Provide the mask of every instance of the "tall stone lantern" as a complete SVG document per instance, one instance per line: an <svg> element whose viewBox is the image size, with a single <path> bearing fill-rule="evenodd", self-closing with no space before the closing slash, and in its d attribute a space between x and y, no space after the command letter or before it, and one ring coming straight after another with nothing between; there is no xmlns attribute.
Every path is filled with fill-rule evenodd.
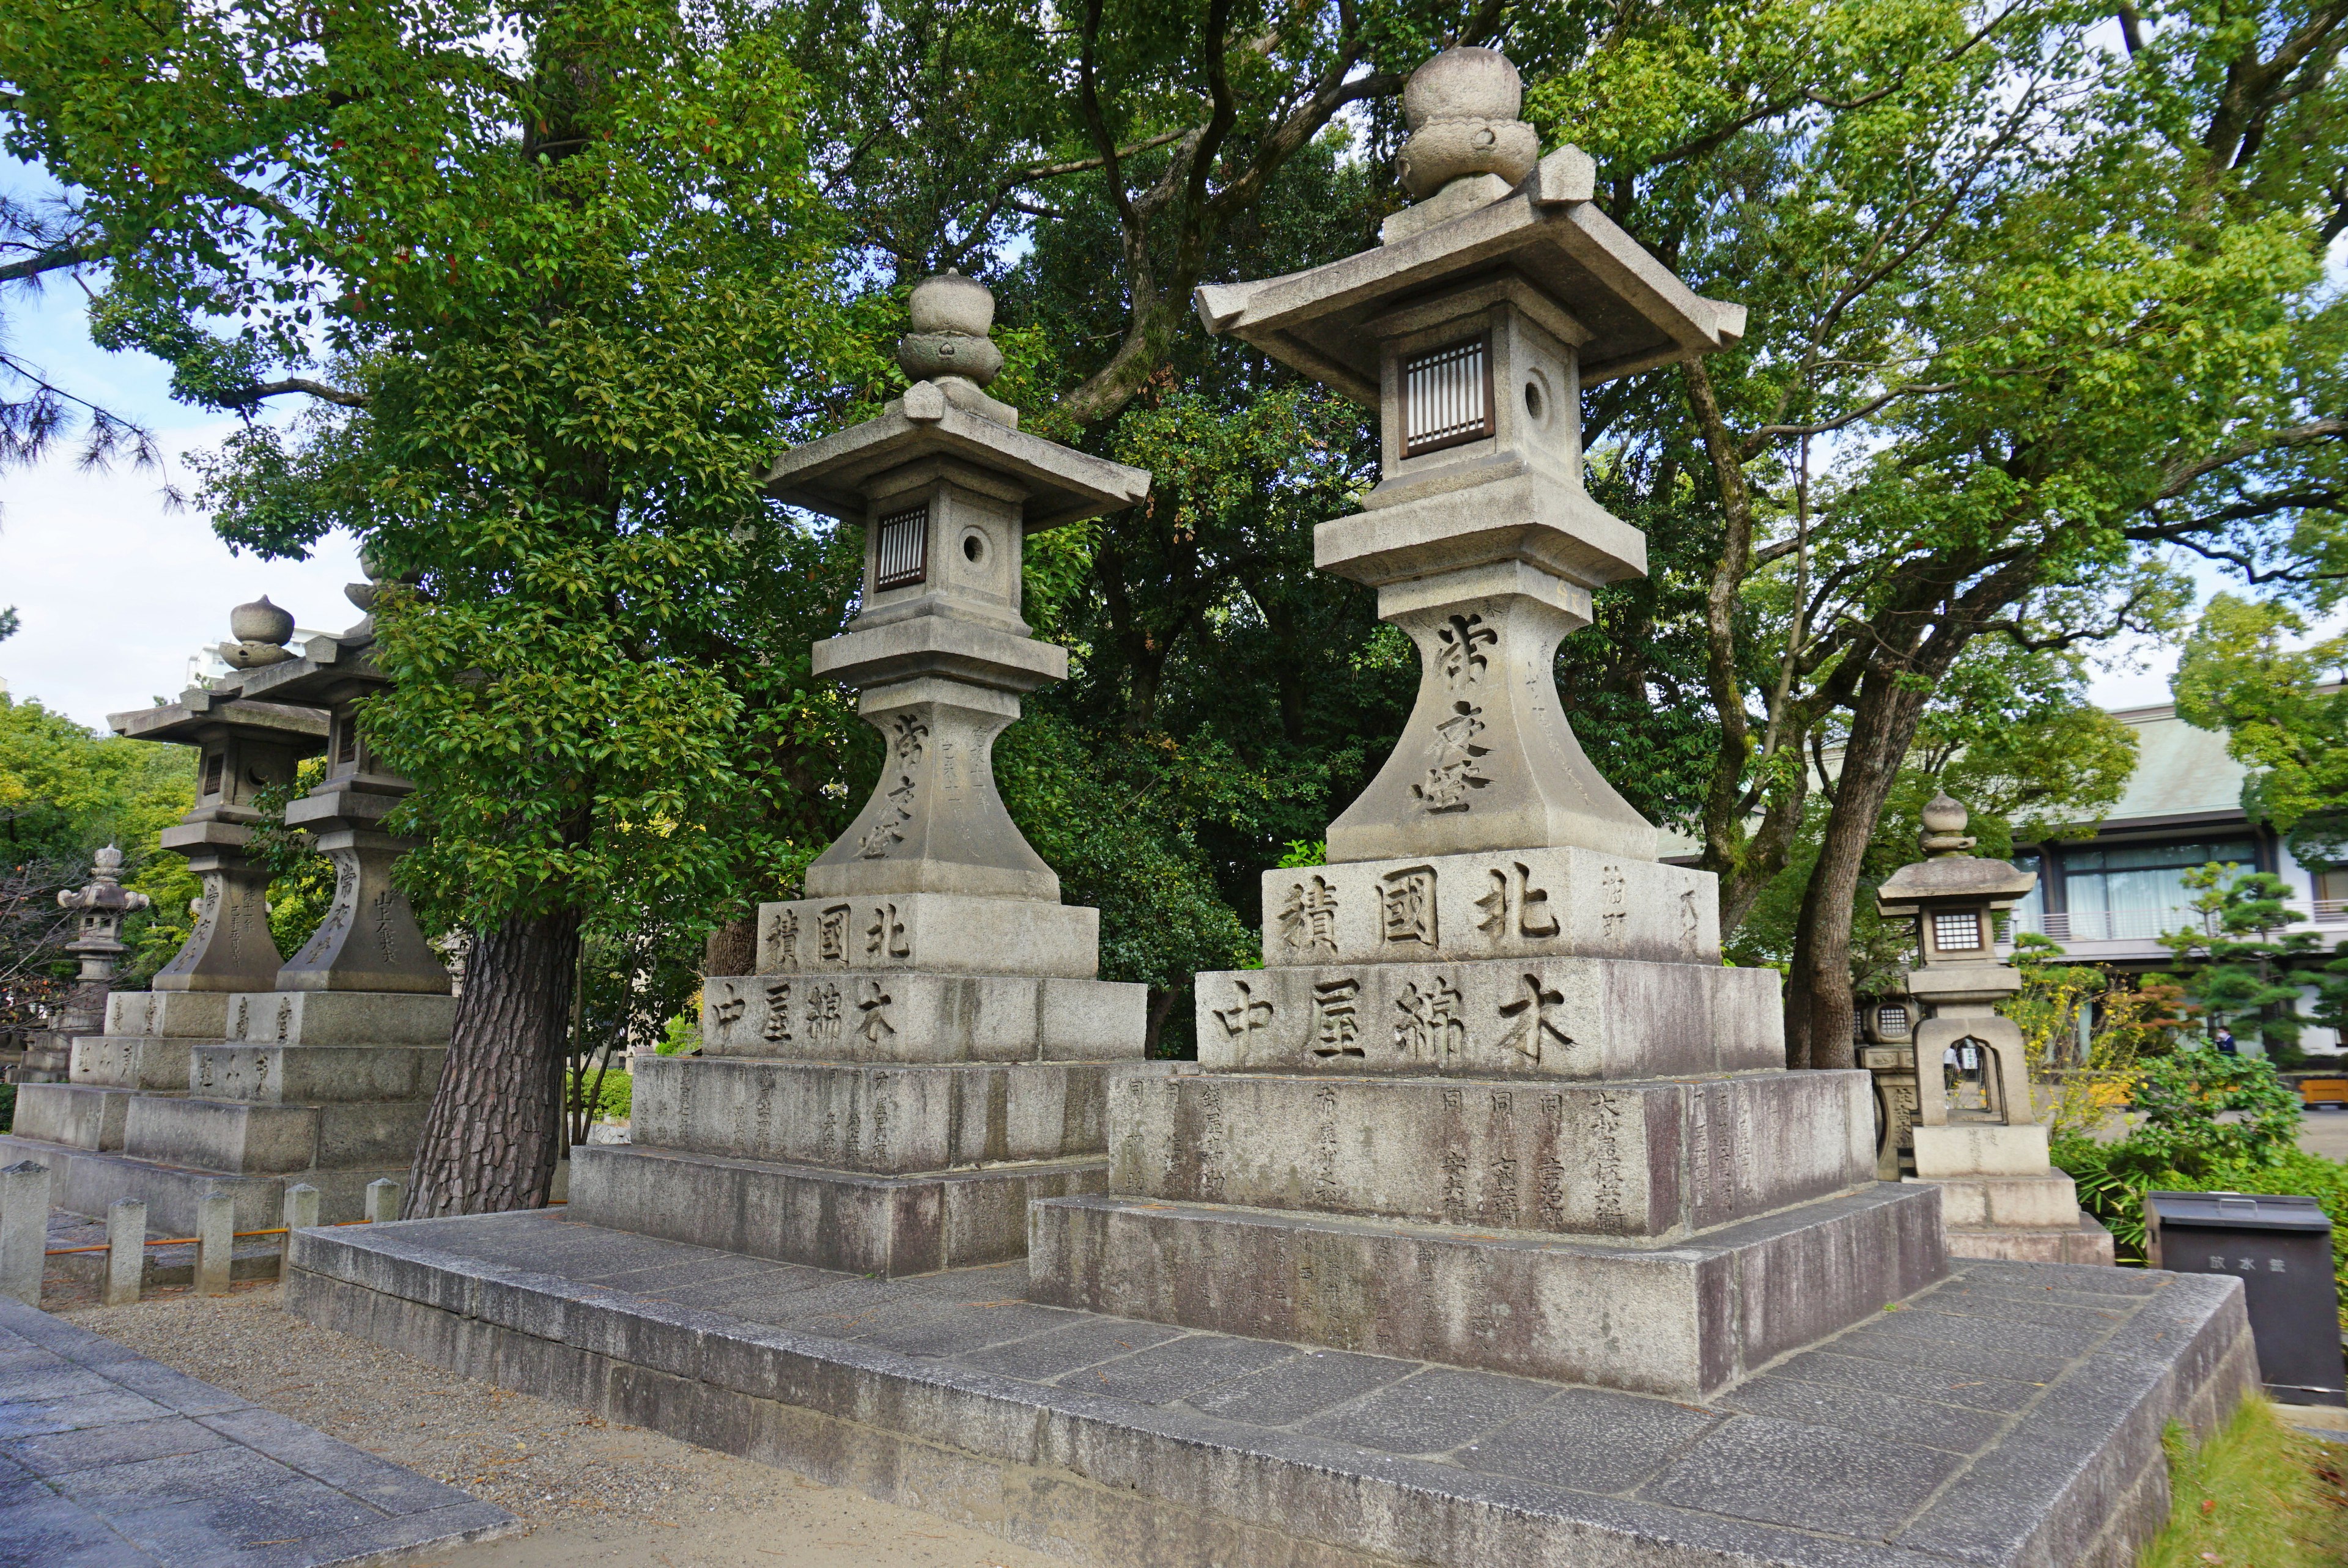
<svg viewBox="0 0 2348 1568"><path fill-rule="evenodd" d="M124 916L149 906L148 896L119 886L122 853L110 844L96 853L90 880L80 887L62 890L57 895L59 907L77 916L77 936L65 948L79 960L76 984L46 1029L32 1033L23 1061L11 1069L10 1081L24 1084L64 1082L68 1076L74 1040L97 1033L103 1028L117 960L126 949L118 938Z"/></svg>
<svg viewBox="0 0 2348 1568"><path fill-rule="evenodd" d="M2021 978L1995 949L1994 918L2031 893L2037 877L2002 860L1973 856L1965 807L1942 793L1925 806L1920 844L1924 858L1895 872L1877 892L1882 916L1914 920L1921 965L1907 977L1907 994L1932 1014L1913 1030L1913 1174L1906 1180L1940 1186L1951 1255L2036 1261L2112 1262L2110 1234L2077 1207L2074 1179L2051 1166L2047 1129L2034 1115L2022 1030L1995 1007L2021 989ZM1983 1104L1972 1109L1952 1103L1942 1067L1951 1049L1978 1052Z"/></svg>
<svg viewBox="0 0 2348 1568"><path fill-rule="evenodd" d="M1027 533L1134 505L1147 495L1148 475L1021 432L1018 412L984 391L1003 363L991 337L993 298L978 282L948 272L917 286L898 356L912 384L876 417L785 453L769 476L768 494L861 530L865 569L860 611L843 634L815 646L814 671L859 689L860 713L883 737L885 762L871 795L845 833L808 867L801 898L761 906L755 973L705 980L701 1057L639 1060L631 1145L574 1149L569 1215L577 1220L789 1261L893 1276L1014 1258L1026 1251L1029 1200L1099 1190L1106 1181L1106 1085L1118 1063L1146 1076L1144 987L1097 979L1098 911L1060 903L1058 880L1008 816L993 775L992 743L1020 713L1020 696L1066 674L1066 650L1035 640L1021 614L1021 556Z"/></svg>
<svg viewBox="0 0 2348 1568"><path fill-rule="evenodd" d="M1689 1398L1925 1286L1945 1268L1935 1200L1873 1179L1874 1115L1865 1073L1787 1071L1776 976L1720 964L1715 878L1657 861L1657 835L1585 757L1566 721L1552 673L1560 641L1591 620L1593 590L1645 570L1643 536L1593 501L1583 482L1580 401L1586 387L1733 343L1744 310L1698 296L1598 210L1592 160L1570 147L1540 155L1512 65L1491 49L1452 49L1421 67L1405 90L1404 210L1374 250L1294 275L1200 289L1204 323L1379 412L1383 473L1356 512L1318 525L1315 564L1377 589L1380 614L1414 638L1423 666L1413 714L1376 779L1328 826L1326 866L1264 874L1262 968L1198 977L1200 1072L1116 1082L1108 1192L1038 1202L1031 1211L1030 1298L1167 1323ZM1759 1282L1800 1277L1806 1287L1764 1303Z"/></svg>

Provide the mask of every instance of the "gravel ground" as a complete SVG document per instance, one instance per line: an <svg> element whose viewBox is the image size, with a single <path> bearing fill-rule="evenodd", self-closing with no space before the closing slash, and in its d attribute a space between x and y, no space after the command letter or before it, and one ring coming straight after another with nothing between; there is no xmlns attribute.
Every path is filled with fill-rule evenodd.
<svg viewBox="0 0 2348 1568"><path fill-rule="evenodd" d="M165 1289L132 1307L64 1308L64 1316L159 1361L510 1510L532 1527L528 1535L428 1553L418 1562L440 1568L1032 1568L1056 1562L970 1529L637 1429L611 1425L581 1411L461 1378L403 1355L282 1313L274 1283L239 1286L228 1298L199 1298L184 1289Z"/></svg>

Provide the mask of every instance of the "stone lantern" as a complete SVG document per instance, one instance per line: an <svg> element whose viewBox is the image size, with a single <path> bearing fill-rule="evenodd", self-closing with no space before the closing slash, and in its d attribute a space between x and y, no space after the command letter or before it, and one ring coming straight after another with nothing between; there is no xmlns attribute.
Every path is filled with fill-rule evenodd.
<svg viewBox="0 0 2348 1568"><path fill-rule="evenodd" d="M1580 398L1609 378L1719 351L1740 334L1743 309L1698 296L1598 210L1592 160L1570 147L1540 155L1511 64L1491 49L1457 48L1423 65L1406 88L1402 179L1417 203L1388 220L1377 248L1290 276L1200 288L1202 320L1379 413L1383 473L1356 512L1318 525L1315 564L1377 589L1379 613L1414 638L1423 667L1413 714L1378 775L1328 828L1326 866L1264 874L1262 968L1198 976L1199 1071L1156 1081L1121 1076L1110 1104L1108 1192L1037 1202L1031 1210L1030 1299L1193 1327L1693 1398L1931 1283L1946 1266L1931 1194L1872 1181L1874 1116L1864 1073L1787 1071L1776 976L1720 963L1716 879L1657 861L1657 835L1583 755L1560 707L1552 666L1561 639L1591 620L1593 590L1644 572L1643 536L1594 501L1583 482ZM1765 1308L1727 1281L1800 1278L1799 1300Z"/></svg>
<svg viewBox="0 0 2348 1568"><path fill-rule="evenodd" d="M1003 362L990 338L993 296L976 282L949 272L919 284L897 356L912 384L874 418L785 452L768 477L768 494L862 530L865 571L860 612L842 634L815 646L813 670L860 690L860 712L883 737L885 764L871 795L842 836L808 867L801 897L760 907L755 973L705 979L701 1056L638 1059L631 1145L573 1150L570 1218L788 1261L891 1276L1015 1258L1026 1251L1028 1200L1098 1190L1106 1182L1105 1108L1112 1064L1144 1073L1144 987L1097 979L1098 911L1060 904L1058 880L1008 816L993 775L993 741L1020 715L1020 696L1066 675L1066 650L1034 640L1021 614L1022 547L1027 533L1132 506L1147 496L1148 475L1021 432L1018 412L985 392Z"/></svg>
<svg viewBox="0 0 2348 1568"><path fill-rule="evenodd" d="M11 1068L10 1081L21 1084L62 1083L68 1077L74 1040L97 1033L103 1028L117 960L125 949L118 935L125 915L149 907L148 896L120 887L118 874L124 858L117 846L108 845L97 852L90 880L81 887L58 892L57 905L78 917L77 935L65 949L77 958L80 968L74 988L46 1029L32 1033L22 1062Z"/></svg>
<svg viewBox="0 0 2348 1568"><path fill-rule="evenodd" d="M1926 804L1920 843L1925 858L1896 871L1877 892L1883 917L1914 920L1921 964L1907 979L1908 994L1932 1015L1913 1028L1913 1182L1940 1185L1951 1255L2041 1261L2111 1262L2109 1233L2078 1210L2073 1179L2050 1166L2047 1129L2034 1116L2022 1031L1994 1009L2021 988L2021 978L1995 951L1994 917L2031 893L2037 877L2002 860L1972 856L1964 806L1943 793ZM1968 1047L1980 1056L1982 1103L1979 1108L1955 1106L1947 1091L1941 1065L1948 1051Z"/></svg>

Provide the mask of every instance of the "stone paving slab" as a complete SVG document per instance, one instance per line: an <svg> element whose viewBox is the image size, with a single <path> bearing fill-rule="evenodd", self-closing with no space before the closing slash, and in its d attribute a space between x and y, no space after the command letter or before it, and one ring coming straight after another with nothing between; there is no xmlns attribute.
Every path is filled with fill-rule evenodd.
<svg viewBox="0 0 2348 1568"><path fill-rule="evenodd" d="M536 1213L303 1233L285 1298L291 1310L458 1371L944 1515L1076 1561L1125 1565L1241 1563L1273 1568L1470 1563L1481 1568L2125 1568L2165 1520L2169 1490L2159 1435L2172 1419L2207 1436L2256 1380L2239 1284L2218 1276L1961 1261L1947 1280L1704 1401L1673 1399L1040 1307L1026 1301L1024 1263L892 1280L745 1261Z"/></svg>
<svg viewBox="0 0 2348 1568"><path fill-rule="evenodd" d="M520 1527L510 1513L148 1359L110 1340L13 1301L0 1299L0 1568L310 1568L360 1562L429 1544L490 1538Z"/></svg>

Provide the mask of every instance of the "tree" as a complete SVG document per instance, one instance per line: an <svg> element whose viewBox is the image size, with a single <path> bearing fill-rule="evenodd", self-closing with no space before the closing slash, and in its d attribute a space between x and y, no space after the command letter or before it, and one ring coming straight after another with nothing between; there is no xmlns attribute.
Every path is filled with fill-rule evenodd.
<svg viewBox="0 0 2348 1568"><path fill-rule="evenodd" d="M1797 760L1831 729L1842 753L1789 954L1788 1032L1796 1064L1849 1065L1850 930L1871 845L1931 695L1976 638L2046 650L2165 623L2178 601L2160 551L2179 546L2286 579L2338 571L2340 422L2322 389L2338 358L2337 312L2317 285L2325 229L2340 208L2333 66L2340 7L2218 18L2176 10L2127 61L2112 62L2085 37L2097 18L2053 7L1968 8L1900 1L1829 8L1766 5L1730 19L1667 8L1614 23L1568 8L1526 29L1548 46L1529 103L1549 140L1574 140L1598 158L1601 205L1701 288L1751 304L1755 327L1739 349L1683 370L1677 418L1644 386L1592 401L1593 421L1653 444L1686 433L1710 470L1723 525L1706 602L1707 682L1722 735L1699 822L1730 926L1795 854L1817 785ZM2258 135L2236 136L2251 79Z"/></svg>
<svg viewBox="0 0 2348 1568"><path fill-rule="evenodd" d="M2249 601L2221 593L2210 601L2186 647L2173 684L2179 715L2199 727L2226 732L2229 753L2249 769L2241 798L2247 815L2275 829L2298 862L2312 866L2348 865L2348 703L2339 685L2348 668L2348 634L2292 650L2286 643L2307 630L2305 620L2291 604L2278 600Z"/></svg>
<svg viewBox="0 0 2348 1568"><path fill-rule="evenodd" d="M2280 876L2213 863L2184 873L2185 885L2198 893L2189 903L2199 921L2158 938L2181 965L2195 964L2180 974L2180 983L2214 1028L2219 1024L2237 1025L2262 1045L2267 1054L2282 1065L2295 1065L2303 1020L2296 1009L2303 986L2292 970L2320 952L2322 939L2318 932L2285 930L2302 917L2286 907L2291 889Z"/></svg>

